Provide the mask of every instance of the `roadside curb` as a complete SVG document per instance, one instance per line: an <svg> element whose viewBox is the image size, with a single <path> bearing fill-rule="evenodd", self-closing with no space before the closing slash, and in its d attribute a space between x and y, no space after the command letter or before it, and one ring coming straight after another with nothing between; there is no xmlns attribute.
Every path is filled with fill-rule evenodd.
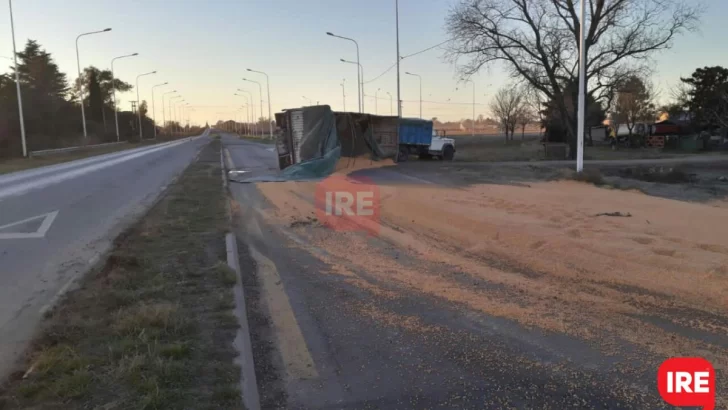
<svg viewBox="0 0 728 410"><path fill-rule="evenodd" d="M249 326L247 315L245 299L242 283L242 275L239 263L239 258L236 238L234 233L228 233L226 236L227 258L228 266L236 272L238 283L235 287L234 294L236 307L235 314L238 320L240 327L238 330L234 344L240 354L235 361L241 367L241 383L242 399L246 409L251 410L260 410L260 401L255 370Z"/></svg>
<svg viewBox="0 0 728 410"><path fill-rule="evenodd" d="M225 237L228 266L236 272L237 280L234 290L235 308L234 312L239 324L239 328L234 343L235 348L239 352L239 356L235 359L235 363L239 365L241 370L241 378L240 385L243 404L247 410L260 410L260 399L255 371L250 332L244 292L242 274L239 260L238 247L236 237L232 230L233 219L229 193L224 152L228 151L221 144L220 155L221 169L226 201L226 210L231 230Z"/></svg>

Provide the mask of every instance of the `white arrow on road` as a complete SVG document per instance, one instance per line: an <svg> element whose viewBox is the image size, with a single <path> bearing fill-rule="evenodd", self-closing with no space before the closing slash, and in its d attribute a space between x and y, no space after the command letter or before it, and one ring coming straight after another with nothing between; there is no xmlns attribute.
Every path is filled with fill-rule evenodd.
<svg viewBox="0 0 728 410"><path fill-rule="evenodd" d="M24 239L43 238L50 228L59 212L60 211L54 211L49 213L32 217L5 225L0 226L0 240L5 239ZM2 232L10 229L11 228L18 226L43 218L43 221L35 232Z"/></svg>

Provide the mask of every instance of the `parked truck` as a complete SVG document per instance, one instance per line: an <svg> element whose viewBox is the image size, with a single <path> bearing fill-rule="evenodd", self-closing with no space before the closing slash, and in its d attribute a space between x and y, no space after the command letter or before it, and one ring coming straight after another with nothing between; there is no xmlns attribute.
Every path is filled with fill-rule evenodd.
<svg viewBox="0 0 728 410"><path fill-rule="evenodd" d="M433 122L427 120L408 118L401 118L399 121L399 143L398 162L403 162L408 160L410 155L416 155L420 158L430 158L434 157L446 160L453 160L455 152L455 143L453 139L438 135L433 126Z"/></svg>

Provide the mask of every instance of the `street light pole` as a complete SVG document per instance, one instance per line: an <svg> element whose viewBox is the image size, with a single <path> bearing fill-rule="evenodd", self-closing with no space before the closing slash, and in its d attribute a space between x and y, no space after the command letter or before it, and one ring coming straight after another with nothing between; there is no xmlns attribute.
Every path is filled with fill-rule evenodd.
<svg viewBox="0 0 728 410"><path fill-rule="evenodd" d="M363 67L360 63L347 60L341 58L340 61L345 63L354 64L358 66L358 77L364 78ZM363 112L364 108L364 93L363 84L360 84L359 94L361 99L360 108L360 112Z"/></svg>
<svg viewBox="0 0 728 410"><path fill-rule="evenodd" d="M167 94L177 93L177 90L173 90L162 94L162 100L163 118L163 124L162 128L165 128L166 126L166 116L165 111L164 96Z"/></svg>
<svg viewBox="0 0 728 410"><path fill-rule="evenodd" d="M262 86L260 82L255 81L244 78L242 79L245 81L251 82L257 84L259 88L260 106L260 114L262 118L263 109L262 100ZM255 122L257 125L258 120L259 119L255 118ZM261 128L261 138L263 134L263 131Z"/></svg>
<svg viewBox="0 0 728 410"><path fill-rule="evenodd" d="M420 75L411 73L409 72L405 72L405 74L418 77L419 79L420 93L419 91L420 107L420 116L421 120L423 118L422 113L422 78Z"/></svg>
<svg viewBox="0 0 728 410"><path fill-rule="evenodd" d="M586 21L585 16L585 1L581 0L580 5L580 22L579 45L580 50L579 65L579 85L578 108L578 123L577 146L577 157L576 172L582 172L583 168L583 163L585 116L585 101L586 75L585 71L586 61L585 37L584 39Z"/></svg>
<svg viewBox="0 0 728 410"><path fill-rule="evenodd" d="M307 96L302 96L303 99L308 100L309 104L310 107L311 105L312 107L313 103L311 99L306 97Z"/></svg>
<svg viewBox="0 0 728 410"><path fill-rule="evenodd" d="M472 136L475 136L475 84L473 80L466 80L465 83L466 83L470 82L473 86L473 92L472 113L472 132L471 130Z"/></svg>
<svg viewBox="0 0 728 410"><path fill-rule="evenodd" d="M175 102L173 105L174 114L175 118L175 122L177 122L177 132L181 131L180 123L179 106L176 104L181 104L186 101L184 98Z"/></svg>
<svg viewBox="0 0 728 410"><path fill-rule="evenodd" d="M375 92L375 115L378 115L378 92L381 91L381 88L378 88Z"/></svg>
<svg viewBox="0 0 728 410"><path fill-rule="evenodd" d="M185 104L180 103L180 105L175 107L176 109L176 113L178 120L178 132L182 133L183 129L181 125L184 112L184 108ZM184 101L185 100L181 101L184 102Z"/></svg>
<svg viewBox="0 0 728 410"><path fill-rule="evenodd" d="M139 79L140 77L149 75L156 74L156 71L152 71L154 72L150 72L138 75L136 78L137 98L137 102L138 106L137 108L139 123L139 133L140 141L144 140L143 139L142 121L141 116L141 101L139 95Z"/></svg>
<svg viewBox="0 0 728 410"><path fill-rule="evenodd" d="M397 79L397 89L398 111L398 117L402 117L401 106L401 98L400 75L400 61L399 36L399 25L398 0L395 0L396 24L396 49Z"/></svg>
<svg viewBox="0 0 728 410"><path fill-rule="evenodd" d="M15 77L17 96L18 100L19 118L21 133L21 138L23 154L24 158L28 155L27 151L26 136L24 120L24 114L23 110L18 67L16 46L15 42L14 23L12 8L12 0L9 0L9 7L10 17L13 48L13 57L15 72Z"/></svg>
<svg viewBox="0 0 728 410"><path fill-rule="evenodd" d="M178 96L171 97L168 101L170 114L170 136L174 135L173 134L174 126L174 118L173 120L174 113L172 109L172 101L178 98L184 98L180 95L176 95Z"/></svg>
<svg viewBox="0 0 728 410"><path fill-rule="evenodd" d="M159 84L152 87L152 93L153 113L153 122L154 138L156 139L157 135L156 130L156 111L155 106L154 89L157 87L163 86L168 84L168 82L164 82L166 83Z"/></svg>
<svg viewBox="0 0 728 410"><path fill-rule="evenodd" d="M390 116L393 115L393 104L392 100L393 98L391 94L392 93L387 92L388 97L389 95L390 101Z"/></svg>
<svg viewBox="0 0 728 410"><path fill-rule="evenodd" d="M342 88L343 104L343 111L346 112L346 103L345 84L345 78L343 78L342 81L342 83L340 84Z"/></svg>
<svg viewBox="0 0 728 410"><path fill-rule="evenodd" d="M268 73L267 75L265 72L260 71L252 70L248 68L247 71L262 74L266 76L267 91L268 99L268 115L269 113L268 119L270 138L273 138L273 133L271 107L270 85ZM262 111L262 106L261 109Z"/></svg>
<svg viewBox="0 0 728 410"><path fill-rule="evenodd" d="M252 103L252 101L249 101L247 96L235 93L234 94L235 96L239 96L245 98L246 102L246 104ZM246 114L245 119L246 117L246 122L250 119L249 112L246 106ZM250 125L247 126L249 133L249 129ZM241 91L240 89L239 91Z"/></svg>
<svg viewBox="0 0 728 410"><path fill-rule="evenodd" d="M85 33L78 35L76 39L76 53L77 57L78 81L80 101L81 108L82 114L82 122L83 126L84 138L88 138L86 124L84 103L83 86L81 79L80 59L79 52L78 42L80 38L84 36L106 32L111 31L111 28L107 28L103 30Z"/></svg>
<svg viewBox="0 0 728 410"><path fill-rule="evenodd" d="M361 114L364 110L363 89L363 84L362 80L363 74L363 69L362 71L362 75L360 75L359 71L357 72L358 86L359 111ZM345 37L336 35L330 32L325 33L330 36L339 38L351 41L356 45L357 53L357 63L361 68L360 60L360 56L358 43L354 40L350 38Z"/></svg>
<svg viewBox="0 0 728 410"><path fill-rule="evenodd" d="M246 122L249 117L248 103L245 104L240 107L244 110L244 115L245 121L244 125L243 130L247 136L249 133L249 124Z"/></svg>
<svg viewBox="0 0 728 410"><path fill-rule="evenodd" d="M116 96L116 91L114 85L115 76L114 67L114 61L118 59L126 58L136 56L139 54L134 52L133 54L125 55L113 58L111 61L112 85L113 100L114 104L115 124L116 134L118 143L120 140L120 135L118 121L118 112Z"/></svg>
<svg viewBox="0 0 728 410"><path fill-rule="evenodd" d="M250 117L250 121L253 127L253 134L254 136L257 132L257 125L255 121L254 122L255 116L255 107L253 95L250 91L239 89L238 90L239 92L243 92L248 94L249 100L250 109L249 113Z"/></svg>

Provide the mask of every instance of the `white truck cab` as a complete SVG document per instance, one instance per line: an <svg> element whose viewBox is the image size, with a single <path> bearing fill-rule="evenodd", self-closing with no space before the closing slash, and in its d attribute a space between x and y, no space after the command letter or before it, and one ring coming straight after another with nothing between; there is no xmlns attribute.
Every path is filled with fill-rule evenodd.
<svg viewBox="0 0 728 410"><path fill-rule="evenodd" d="M451 160L454 158L455 150L455 143L454 139L445 137L445 131L441 131L439 132L433 129L432 141L429 147L429 154L433 156L438 157L445 160Z"/></svg>

